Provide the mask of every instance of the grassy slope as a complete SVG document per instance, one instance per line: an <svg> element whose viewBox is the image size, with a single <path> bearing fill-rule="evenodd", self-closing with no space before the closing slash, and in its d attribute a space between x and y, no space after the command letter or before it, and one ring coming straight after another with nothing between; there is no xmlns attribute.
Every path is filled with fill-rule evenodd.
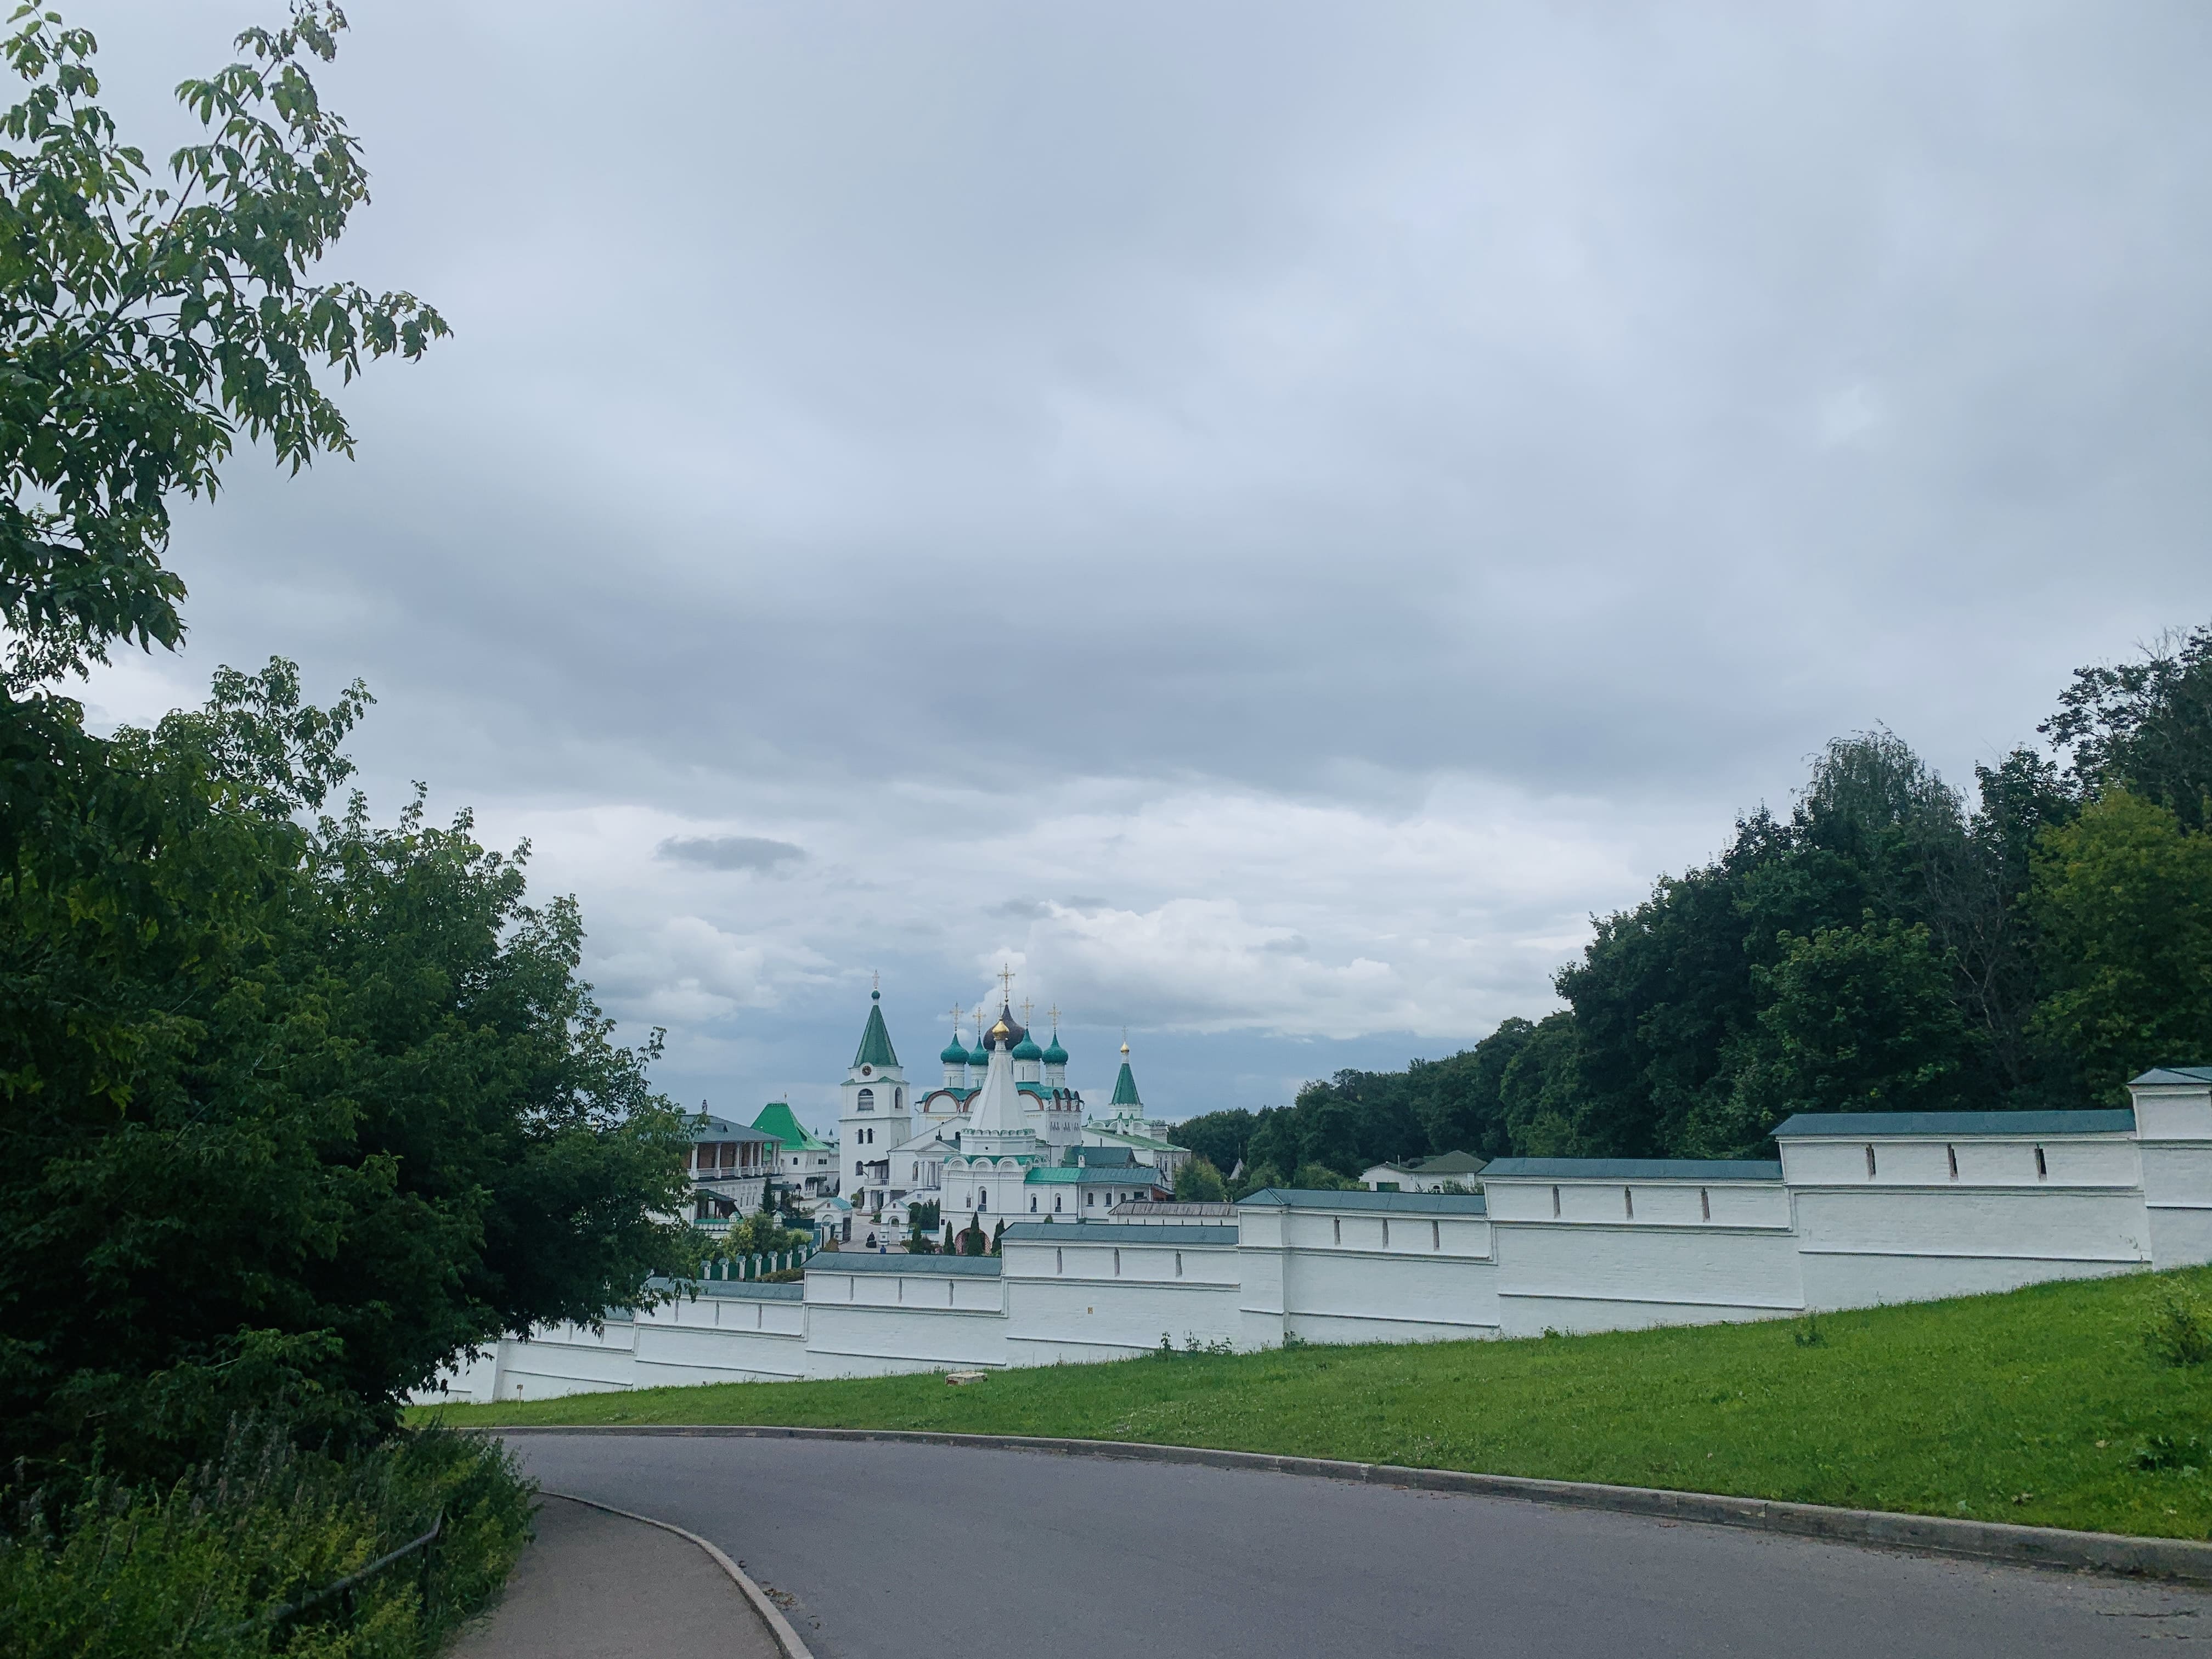
<svg viewBox="0 0 2212 1659"><path fill-rule="evenodd" d="M2149 1435L2212 1439L2212 1366L2172 1368L2148 1353L2141 1334L2154 1310L2173 1297L2212 1297L2211 1268L1822 1316L1819 1345L1800 1346L1798 1322L1504 1341L1357 1347L1305 1347L1241 1356L1191 1355L998 1372L965 1388L948 1388L938 1376L675 1388L441 1411L453 1424L748 1423L1023 1433L1189 1444L1693 1490L2154 1535L2212 1536L2212 1474L2138 1471L2131 1453Z"/></svg>

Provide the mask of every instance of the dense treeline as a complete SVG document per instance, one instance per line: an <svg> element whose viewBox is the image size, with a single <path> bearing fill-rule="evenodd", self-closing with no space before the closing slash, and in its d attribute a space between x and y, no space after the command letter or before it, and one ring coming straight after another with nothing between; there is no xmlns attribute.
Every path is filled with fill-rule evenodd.
<svg viewBox="0 0 2212 1659"><path fill-rule="evenodd" d="M2130 664L2080 669L2039 730L2048 743L1977 769L1971 798L1948 784L1886 730L1835 740L1818 758L1792 811L1748 815L1713 863L1662 880L1644 904L1596 920L1595 939L1554 980L1566 1007L1538 1021L1511 1018L1469 1050L1388 1073L1348 1071L1305 1087L1291 1108L1214 1113L1182 1125L1176 1135L1220 1168L1274 1180L1456 1149L1484 1156L1743 1156L1758 1154L1779 1121L1796 1111L2067 1108L2124 1102L2124 1081L2148 1066L2212 1060L2212 626L2166 640Z"/></svg>

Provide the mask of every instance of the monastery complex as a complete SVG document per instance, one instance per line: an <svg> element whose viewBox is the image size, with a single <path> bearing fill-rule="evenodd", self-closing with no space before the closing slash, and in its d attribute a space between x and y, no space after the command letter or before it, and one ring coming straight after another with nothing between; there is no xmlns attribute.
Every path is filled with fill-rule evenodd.
<svg viewBox="0 0 2212 1659"><path fill-rule="evenodd" d="M815 1217L823 1245L796 1282L711 1280L587 1326L562 1325L513 1339L443 1380L446 1397L512 1399L689 1382L841 1376L1116 1359L1172 1345L1256 1350L1287 1342L1424 1341L1765 1319L2212 1261L2212 1066L2155 1069L2134 1080L2130 1107L2111 1110L1798 1115L1776 1129L1777 1161L1499 1158L1476 1172L1377 1169L1374 1191L1261 1190L1234 1204L1175 1204L1169 1126L1145 1116L1126 1053L1109 1109L1094 1120L1068 1085L1056 1030L1042 1048L1006 1006L969 1049L954 1036L938 1085L919 1092L906 1078L875 1003L842 1088L837 1140L822 1142L773 1105L754 1127L702 1118L693 1171L703 1212L722 1194L756 1204L772 1173ZM995 1240L989 1255L907 1253L906 1217L923 1203Z"/></svg>

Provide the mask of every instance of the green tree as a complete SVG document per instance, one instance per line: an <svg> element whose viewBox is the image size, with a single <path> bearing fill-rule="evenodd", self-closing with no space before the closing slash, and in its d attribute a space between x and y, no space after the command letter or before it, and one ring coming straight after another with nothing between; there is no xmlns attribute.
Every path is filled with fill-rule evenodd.
<svg viewBox="0 0 2212 1659"><path fill-rule="evenodd" d="M1180 1202L1221 1202L1227 1198L1227 1188L1220 1171L1212 1162L1202 1157L1195 1157L1177 1170L1174 1184L1174 1196Z"/></svg>
<svg viewBox="0 0 2212 1659"><path fill-rule="evenodd" d="M1221 1170L1231 1170L1245 1159L1255 1123L1255 1114L1241 1108L1204 1114L1170 1127L1168 1138L1173 1144L1188 1147Z"/></svg>
<svg viewBox="0 0 2212 1659"><path fill-rule="evenodd" d="M2126 1079L2156 1064L2199 1064L2212 1057L2212 834L2189 830L2177 811L2124 791L2113 791L2087 807L2076 821L2045 834L2035 857L2031 902L2049 993L2034 1017L2035 1036L2072 1058L2090 1091L2117 1103Z"/></svg>
<svg viewBox="0 0 2212 1659"><path fill-rule="evenodd" d="M256 678L224 672L205 710L118 734L68 836L22 843L0 885L0 1457L68 1458L106 1430L109 1465L161 1473L206 1451L235 1411L288 1401L312 1430L355 1440L389 1430L403 1397L457 1351L552 1320L586 1321L637 1299L647 1276L690 1272L692 1230L669 1217L683 1206L685 1122L645 1081L655 1047L622 1048L576 974L583 932L573 900L530 905L520 863L477 845L465 814L442 830L423 822L419 799L390 830L374 826L358 794L337 817L316 811L351 770L339 747L366 700L358 690L330 710L301 704L295 670L280 661Z"/></svg>
<svg viewBox="0 0 2212 1659"><path fill-rule="evenodd" d="M1719 1156L1747 1156L1760 1147L1776 1123L1795 1112L1961 1109L1974 1103L1970 1087L1980 1075L1975 1038L1954 997L1952 966L1936 955L1927 925L1877 919L1869 912L1856 928L1823 928L1808 938L1783 936L1778 963L1756 970L1767 1004L1759 1013L1759 1036L1739 1073L1731 1111L1699 1119L1691 1149Z"/></svg>
<svg viewBox="0 0 2212 1659"><path fill-rule="evenodd" d="M295 0L289 26L238 36L242 61L177 89L207 137L173 154L162 182L99 104L94 38L43 8L21 8L4 53L27 89L0 119L0 324L9 365L0 391L0 612L8 635L7 712L21 728L32 715L68 723L66 711L17 702L65 672L105 659L112 641L178 643L184 584L163 565L173 496L210 495L237 440L264 441L295 471L319 453L352 451L346 421L316 379L319 370L349 380L366 360L393 353L415 358L447 329L435 311L406 293L371 294L350 282L307 282L368 192L357 141L320 101L302 58L331 58L343 21L336 5Z"/></svg>
<svg viewBox="0 0 2212 1659"><path fill-rule="evenodd" d="M2164 636L2133 663L2081 668L2060 698L2060 710L2039 729L2068 754L2076 791L2086 799L2119 789L2167 809L2192 831L2212 828L2212 624Z"/></svg>

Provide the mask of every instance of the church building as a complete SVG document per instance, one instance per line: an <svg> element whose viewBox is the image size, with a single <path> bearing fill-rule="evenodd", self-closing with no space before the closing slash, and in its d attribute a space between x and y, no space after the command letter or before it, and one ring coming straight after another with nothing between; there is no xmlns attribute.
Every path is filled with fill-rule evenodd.
<svg viewBox="0 0 2212 1659"><path fill-rule="evenodd" d="M1188 1155L1164 1140L1165 1123L1144 1119L1125 1053L1117 1097L1125 1091L1135 1112L1094 1130L1085 1123L1083 1097L1066 1084L1067 1054L1058 1039L1056 1016L1048 1046L1040 1048L1006 1001L996 1021L979 1031L972 1051L961 1041L957 1012L951 1040L939 1056L944 1081L917 1097L912 1095L881 1013L879 993L872 993L868 1018L842 1092L840 1129L841 1182L856 1212L904 1221L915 1203L937 1203L946 1222L974 1218L988 1231L995 1219L1101 1217L1114 1203L1164 1195L1172 1189L1174 1160Z"/></svg>

